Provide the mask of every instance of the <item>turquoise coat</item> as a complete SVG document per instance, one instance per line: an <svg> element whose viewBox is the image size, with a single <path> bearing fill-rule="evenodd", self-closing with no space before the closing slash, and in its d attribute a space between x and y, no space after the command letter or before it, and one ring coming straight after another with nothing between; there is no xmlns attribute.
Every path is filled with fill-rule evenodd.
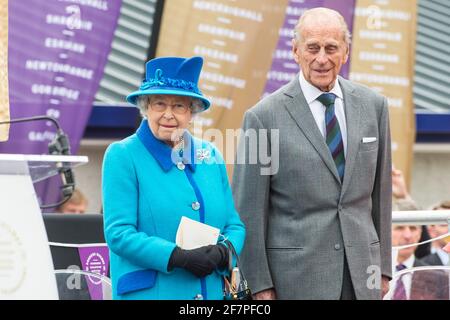
<svg viewBox="0 0 450 320"><path fill-rule="evenodd" d="M222 235L231 241L239 254L243 246L245 235L245 229L235 208L223 159L218 150L208 142L199 140L186 133L184 150L181 154L173 152L169 146L154 137L148 125L147 120L143 120L136 133L121 141L111 144L106 151L103 164L103 183L104 233L110 252L111 275L114 299L223 299L223 281L219 270L204 278L198 278L185 269L177 268L167 272L169 258L176 245L175 240L177 230L182 216L219 228Z"/></svg>

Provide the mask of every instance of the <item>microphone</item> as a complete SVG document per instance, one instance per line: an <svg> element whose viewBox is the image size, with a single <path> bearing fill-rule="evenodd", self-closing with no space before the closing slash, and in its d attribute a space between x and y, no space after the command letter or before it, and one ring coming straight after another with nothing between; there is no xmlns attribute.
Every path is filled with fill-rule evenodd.
<svg viewBox="0 0 450 320"><path fill-rule="evenodd" d="M8 124L24 122L30 122L44 120L51 121L55 126L57 130L54 139L48 145L49 155L70 155L70 145L68 137L63 131L59 123L55 118L48 116L34 116L32 117L18 118L7 121L1 121L0 124ZM63 162L58 162L56 165L62 181L62 185L61 188L63 196L63 200L55 204L41 205L40 208L43 209L58 207L68 201L72 195L75 188L75 181L72 169L69 165Z"/></svg>

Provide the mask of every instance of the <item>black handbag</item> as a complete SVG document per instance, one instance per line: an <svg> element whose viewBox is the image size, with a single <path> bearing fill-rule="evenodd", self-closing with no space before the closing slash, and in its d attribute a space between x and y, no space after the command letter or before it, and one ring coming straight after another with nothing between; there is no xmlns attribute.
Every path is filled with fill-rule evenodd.
<svg viewBox="0 0 450 320"><path fill-rule="evenodd" d="M240 266L239 258L232 243L228 240L225 240L225 243L228 249L228 275L224 276L224 300L252 300L252 294ZM236 260L236 266L233 267L233 256Z"/></svg>

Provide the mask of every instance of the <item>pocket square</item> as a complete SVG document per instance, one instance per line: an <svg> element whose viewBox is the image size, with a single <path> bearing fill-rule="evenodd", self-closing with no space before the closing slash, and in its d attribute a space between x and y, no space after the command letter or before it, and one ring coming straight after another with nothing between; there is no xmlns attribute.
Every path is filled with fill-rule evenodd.
<svg viewBox="0 0 450 320"><path fill-rule="evenodd" d="M374 142L378 139L375 137L363 137L362 142L363 143L369 143Z"/></svg>

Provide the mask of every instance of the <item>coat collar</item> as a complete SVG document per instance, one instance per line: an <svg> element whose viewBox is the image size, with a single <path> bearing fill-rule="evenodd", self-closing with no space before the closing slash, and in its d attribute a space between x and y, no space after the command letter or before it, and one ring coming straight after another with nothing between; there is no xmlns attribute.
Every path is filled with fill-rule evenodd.
<svg viewBox="0 0 450 320"><path fill-rule="evenodd" d="M299 79L299 77L295 77L285 88L284 93L286 97L285 102L285 107L300 129L318 153L335 178L337 182L341 183L337 169L326 143L316 124L310 108L301 90Z"/></svg>
<svg viewBox="0 0 450 320"><path fill-rule="evenodd" d="M341 193L341 198L343 196L350 185L351 177L356 161L356 157L359 150L360 141L361 137L360 133L362 110L366 109L366 103L361 95L355 90L355 86L349 81L339 76L338 78L344 95L344 103L347 126L347 151L345 167L344 180Z"/></svg>
<svg viewBox="0 0 450 320"><path fill-rule="evenodd" d="M285 88L284 94L287 98L285 102L285 106L297 124L319 154L337 181L341 183L335 164L324 139L319 130L300 86L299 77L295 77ZM344 179L343 190L347 189L355 162L356 155L358 151L359 145L360 117L360 110L364 104L363 99L356 94L354 86L350 81L344 79L339 76L338 79L343 95L347 126L347 144L348 148L347 152Z"/></svg>
<svg viewBox="0 0 450 320"><path fill-rule="evenodd" d="M195 172L195 144L191 135L187 130L183 135L185 144L182 152L179 152L173 149L165 143L155 137L150 129L147 119L144 118L136 132L136 134L147 150L157 161L163 170L167 172L174 166L181 162L185 164L191 171Z"/></svg>

